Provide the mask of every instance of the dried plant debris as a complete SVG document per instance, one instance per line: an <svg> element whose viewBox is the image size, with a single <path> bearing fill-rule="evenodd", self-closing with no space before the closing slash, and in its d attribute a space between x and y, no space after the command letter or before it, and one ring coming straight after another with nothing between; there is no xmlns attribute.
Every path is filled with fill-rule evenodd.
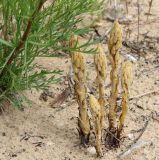
<svg viewBox="0 0 159 160"><path fill-rule="evenodd" d="M119 75L118 71L119 55L119 50L122 46L122 31L120 26L118 22L116 21L115 20L113 27L111 31L110 36L108 43L109 52L110 56L109 56L111 64L112 69L110 74L111 86L111 94L109 100L109 106L110 104L109 113L109 130L112 134L113 135L109 134L110 143L113 145L114 141L113 143L114 139L116 141L112 136L112 135L114 136L116 132L117 125L116 123L116 119L117 101L118 91Z"/></svg>
<svg viewBox="0 0 159 160"><path fill-rule="evenodd" d="M125 151L118 155L118 158L121 159L126 159L136 151L141 149L143 147L148 146L153 144L152 140L147 140L145 141L142 140L138 141L138 142L134 144L129 148Z"/></svg>
<svg viewBox="0 0 159 160"><path fill-rule="evenodd" d="M75 94L79 107L79 118L78 122L79 130L78 130L80 135L81 141L82 144L84 145L88 144L89 140L90 130L90 124L88 115L87 110L87 104L86 97L87 92L86 83L86 68L84 55L82 53L75 52L72 56L72 65L74 73L74 78L75 84L74 86L75 90Z"/></svg>
<svg viewBox="0 0 159 160"><path fill-rule="evenodd" d="M157 40L153 39L150 39L146 38L142 40L137 43L138 42L132 41L123 41L123 46L125 46L125 47L130 49L132 53L138 56L144 57L145 59L146 55L147 57L149 52L156 53L158 53L159 49L158 47Z"/></svg>
<svg viewBox="0 0 159 160"><path fill-rule="evenodd" d="M63 89L65 90L61 92L63 93L61 93L55 97L54 101L53 102L52 101L50 105L52 108L56 108L62 105L64 101L66 101L69 96L71 96L71 91L70 87L65 88L67 89Z"/></svg>
<svg viewBox="0 0 159 160"><path fill-rule="evenodd" d="M103 117L102 118L103 114L103 110L97 99L92 95L90 95L90 99L89 100L90 104L90 108L94 123L95 127L96 142L95 149L96 147L97 156L102 156L101 140L102 138L102 125L103 121L102 123Z"/></svg>
<svg viewBox="0 0 159 160"><path fill-rule="evenodd" d="M100 104L103 111L102 114L103 112L102 119L102 125L104 120L105 115L104 111L104 107L106 103L105 94L105 88L106 72L106 68L107 64L106 59L106 55L105 55L103 50L100 44L99 46L98 44L97 53L94 57L94 61L96 69L97 76L96 77L96 83L98 87L99 93L99 100L98 98L99 104Z"/></svg>
<svg viewBox="0 0 159 160"><path fill-rule="evenodd" d="M113 21L117 19L118 19L120 23L127 23L125 24L132 22L134 18L133 17L133 16L128 14L128 9L127 11L128 5L127 8L122 4L120 4L115 1L116 2L113 2L111 6L106 9L104 13L106 15L102 15L105 16L103 17L111 21Z"/></svg>
<svg viewBox="0 0 159 160"><path fill-rule="evenodd" d="M45 101L45 103L48 99L48 97L54 98L54 93L48 90L46 91L45 91L42 93L41 94L39 98L41 100Z"/></svg>

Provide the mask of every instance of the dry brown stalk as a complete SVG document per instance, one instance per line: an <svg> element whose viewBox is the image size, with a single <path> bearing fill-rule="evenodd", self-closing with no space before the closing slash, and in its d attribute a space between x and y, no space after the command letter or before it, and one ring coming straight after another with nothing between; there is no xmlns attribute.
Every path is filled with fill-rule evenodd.
<svg viewBox="0 0 159 160"><path fill-rule="evenodd" d="M91 111L95 127L96 140L96 144L95 146L97 154L97 156L102 156L101 140L102 138L102 123L101 123L103 111L97 99L92 95L90 95L90 100L89 98L90 103Z"/></svg>
<svg viewBox="0 0 159 160"><path fill-rule="evenodd" d="M151 11L153 0L150 0L149 5L149 9L147 15L147 21L150 15L151 15Z"/></svg>
<svg viewBox="0 0 159 160"><path fill-rule="evenodd" d="M140 0L137 0L138 14L138 29L137 42L139 48L140 33Z"/></svg>
<svg viewBox="0 0 159 160"><path fill-rule="evenodd" d="M122 102L121 104L122 108L122 112L120 116L118 129L117 134L117 138L119 139L121 138L121 134L123 129L124 123L126 116L128 108L129 94L129 88L132 83L132 63L129 61L128 61L124 63L123 66L122 81L121 80L123 91Z"/></svg>
<svg viewBox="0 0 159 160"><path fill-rule="evenodd" d="M86 87L86 70L85 59L83 54L78 52L76 52L72 54L72 65L74 73L75 88L75 92L77 100L79 107L79 118L78 122L80 138L81 138L81 142L84 146L85 145L87 144L89 140L90 130L90 126L89 119L87 111L87 107L86 96L87 92Z"/></svg>
<svg viewBox="0 0 159 160"><path fill-rule="evenodd" d="M109 113L109 130L113 133L117 132L116 131L116 117L117 101L118 89L119 77L118 72L119 54L119 50L122 46L122 30L118 22L116 21L115 20L113 27L111 31L110 36L108 43L109 52L110 56L109 55L112 68L110 75L111 83L111 95L109 99L109 106L110 104Z"/></svg>
<svg viewBox="0 0 159 160"><path fill-rule="evenodd" d="M106 57L102 48L100 44L99 46L98 44L97 53L94 57L94 61L96 69L97 74L96 78L96 82L99 89L99 99L98 99L100 106L101 104L102 112L102 126L103 124L103 123L105 115L104 107L106 103L105 96L105 83L104 85L106 78L106 67L107 63L106 61Z"/></svg>
<svg viewBox="0 0 159 160"><path fill-rule="evenodd" d="M126 9L126 13L128 16L129 13L128 2L129 1L125 0Z"/></svg>

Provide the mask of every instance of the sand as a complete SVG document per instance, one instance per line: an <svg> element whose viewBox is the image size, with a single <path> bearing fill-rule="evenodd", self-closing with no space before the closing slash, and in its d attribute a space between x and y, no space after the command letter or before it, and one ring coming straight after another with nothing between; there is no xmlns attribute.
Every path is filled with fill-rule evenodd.
<svg viewBox="0 0 159 160"><path fill-rule="evenodd" d="M53 98L49 97L48 98L47 102L40 100L39 98L42 93L35 90L23 92L32 102L32 107L30 107L26 104L20 109L13 108L12 106L8 106L4 112L0 116L0 160L79 160L92 160L96 159L95 151L93 147L94 137L91 135L91 142L89 148L83 148L80 144L77 128L78 106L76 102L70 96L61 104L56 106L56 108L51 108L50 105L55 99L67 86L68 83L67 80L58 84L50 86L49 91L53 93ZM159 160L159 81L159 62L159 58L158 54L159 48L159 39L158 35L159 31L159 1L155 0L151 11L153 15L146 21L147 17L144 13L148 11L148 2L143 0L142 11L140 24L140 40L144 40L144 34L148 32L147 36L153 38L146 41L152 42L152 49L145 49L140 56L132 51L128 48L123 46L121 53L121 62L128 57L132 56L136 59L133 64L133 83L130 89L130 97L133 97L129 104L129 109L124 130L124 140L121 144L120 148L111 150L107 149L103 144L103 150L104 154L101 160L114 160L118 159L118 155L127 149L128 147L142 131L142 130L148 119L148 124L143 134L137 142L141 145L141 142L151 142L135 150L125 157L126 160ZM69 70L70 62L69 57L64 57L60 58L39 58L35 61L44 68L52 70L55 69L65 70L63 76L66 77ZM95 72L93 62L93 55L86 55L87 60L88 82L89 88L93 90L96 87L92 85L95 80ZM131 34L127 41L136 42L137 36L137 16L129 27ZM112 23L103 19L100 22L102 25L97 29L101 35L112 26ZM130 13L136 14L136 1L133 1L130 6ZM110 63L108 63L106 87L110 82L109 77L110 67ZM122 25L125 41L126 35L127 25ZM107 45L103 44L107 56L108 54ZM110 92L109 85L106 90L108 96ZM147 95L139 96L146 93L150 93ZM106 119L106 127L108 126L108 122ZM144 45L148 47L149 43ZM106 108L106 112L108 113L108 108ZM121 88L119 92L121 94Z"/></svg>

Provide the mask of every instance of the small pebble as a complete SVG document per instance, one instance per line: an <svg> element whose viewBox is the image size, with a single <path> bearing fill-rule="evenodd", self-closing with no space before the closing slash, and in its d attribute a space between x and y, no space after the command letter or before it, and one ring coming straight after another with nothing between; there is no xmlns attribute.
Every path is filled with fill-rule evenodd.
<svg viewBox="0 0 159 160"><path fill-rule="evenodd" d="M45 143L47 144L45 145L50 146L55 145L52 141L49 141Z"/></svg>
<svg viewBox="0 0 159 160"><path fill-rule="evenodd" d="M3 131L2 136L6 136L6 133L4 132Z"/></svg>
<svg viewBox="0 0 159 160"><path fill-rule="evenodd" d="M133 56L129 54L128 53L127 57L130 61L135 62L138 60Z"/></svg>
<svg viewBox="0 0 159 160"><path fill-rule="evenodd" d="M95 147L88 147L87 150L87 152L93 155L96 154L96 150Z"/></svg>
<svg viewBox="0 0 159 160"><path fill-rule="evenodd" d="M61 121L60 120L57 124L57 125L59 129L64 128L65 124Z"/></svg>
<svg viewBox="0 0 159 160"><path fill-rule="evenodd" d="M134 140L134 134L129 134L127 135L130 140Z"/></svg>

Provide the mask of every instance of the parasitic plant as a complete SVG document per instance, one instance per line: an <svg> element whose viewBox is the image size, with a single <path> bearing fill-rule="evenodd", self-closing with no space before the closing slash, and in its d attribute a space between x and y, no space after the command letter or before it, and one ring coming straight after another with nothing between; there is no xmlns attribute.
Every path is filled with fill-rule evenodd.
<svg viewBox="0 0 159 160"><path fill-rule="evenodd" d="M119 118L119 122L117 122L117 101L118 95L119 77L119 58L120 60L119 51L122 46L122 31L121 27L117 21L115 21L110 33L110 37L108 43L109 54L109 58L111 66L110 76L111 86L110 96L108 100L109 104L109 111L108 115L109 127L107 131L106 138L106 146L107 144L111 147L118 147L123 129L128 108L129 92L129 88L132 83L132 63L128 61L124 62L122 69L121 83L123 91L122 100L121 104L122 112ZM73 49L69 52L71 53L72 68L74 72L74 88L76 97L79 107L79 114L78 125L79 129L78 129L82 144L85 145L89 143L89 137L91 132L90 121L87 110L87 98L86 75L86 67L85 58L82 53L77 51L73 51L74 47L78 45L78 40L73 33L70 36L69 46ZM102 156L102 149L101 145L102 139L102 131L104 128L105 111L104 107L105 107L107 101L105 98L105 88L106 74L107 64L106 57L100 43L97 48L97 52L94 56L94 62L96 70L96 83L98 88L99 96L97 100L94 95L90 95L89 99L90 109L94 125L95 131L96 140L95 145L97 156Z"/></svg>
<svg viewBox="0 0 159 160"><path fill-rule="evenodd" d="M94 59L94 61L96 69L97 74L96 78L96 82L98 87L99 93L99 98L98 100L101 107L103 111L102 112L102 117L101 122L102 120L102 126L103 124L105 115L104 111L104 107L106 103L105 96L105 83L104 85L106 78L106 68L107 64L106 59L106 55L105 55L103 50L101 46L102 45L98 45L97 52L97 54L95 54Z"/></svg>
<svg viewBox="0 0 159 160"><path fill-rule="evenodd" d="M121 134L123 129L124 123L126 116L128 108L129 92L129 88L132 83L132 63L128 61L126 61L123 65L122 74L122 78L121 82L123 90L122 103L121 102L122 112L120 116L118 128L117 134L117 138L119 139L121 138Z"/></svg>
<svg viewBox="0 0 159 160"><path fill-rule="evenodd" d="M116 123L116 119L117 101L118 90L119 78L118 70L119 56L119 50L122 46L122 31L120 26L118 22L116 21L115 20L113 27L111 31L110 36L108 43L108 47L110 56L109 56L112 69L110 73L111 87L111 94L109 99L109 103L110 107L109 110L109 130L113 136L115 135L116 131L117 124ZM114 143L114 140L110 140L113 142L110 143ZM112 139L112 135L111 138Z"/></svg>
<svg viewBox="0 0 159 160"><path fill-rule="evenodd" d="M96 143L95 147L96 149L97 156L102 156L101 140L102 138L102 125L101 121L102 123L103 110L97 99L92 95L91 94L89 100L90 104L90 108L94 123L95 127Z"/></svg>
<svg viewBox="0 0 159 160"><path fill-rule="evenodd" d="M111 95L109 100L110 106L109 119L110 117L110 127L114 127L115 125L116 117L115 119L115 115L114 111L115 113L117 106L116 98L117 99L118 90L119 76L118 72L119 54L119 49L121 48L122 44L122 33L121 28L118 22L116 20L114 24L114 25L111 31L109 40L108 45L110 56L109 56L112 68L110 75L111 83Z"/></svg>
<svg viewBox="0 0 159 160"><path fill-rule="evenodd" d="M69 46L71 49L75 48L78 44L78 39L73 32L72 34L71 32L69 42ZM70 50L71 56L70 54L71 58L73 56L73 52L71 51Z"/></svg>
<svg viewBox="0 0 159 160"><path fill-rule="evenodd" d="M73 53L71 57L72 57L72 65L74 73L74 77L75 85L74 87L77 101L79 106L79 114L78 125L79 129L78 129L82 144L85 145L89 142L90 128L90 124L88 115L87 110L87 103L86 99L87 95L86 80L86 70L85 59L83 54L78 52L74 52L76 53Z"/></svg>

